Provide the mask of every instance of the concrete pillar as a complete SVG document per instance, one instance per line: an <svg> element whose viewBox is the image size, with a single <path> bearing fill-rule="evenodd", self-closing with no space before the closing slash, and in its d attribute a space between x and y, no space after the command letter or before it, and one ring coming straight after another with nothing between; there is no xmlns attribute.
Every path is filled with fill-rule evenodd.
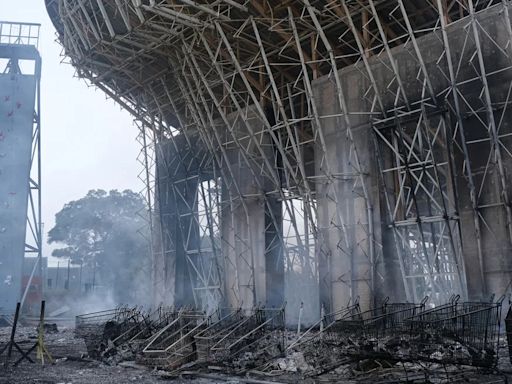
<svg viewBox="0 0 512 384"><path fill-rule="evenodd" d="M190 263L187 258L196 258L201 256L197 254L200 240L198 224L195 218L197 211L197 201L196 197L199 180L197 175L185 173L174 175L181 180L175 181L171 187L174 195L170 197L168 206L167 219L163 221L167 224L167 232L174 246L176 264L175 271L175 305L179 307L189 305L195 305L193 289L193 285L191 277L194 276Z"/></svg>
<svg viewBox="0 0 512 384"><path fill-rule="evenodd" d="M512 76L510 70L502 70L509 67L512 62L497 46L504 50L509 46L511 37L507 31L505 15L501 4L477 15L480 33L480 40L491 100L491 107L500 138L499 150L501 154L503 169L507 182L506 191L502 189L498 161L492 142L492 130L489 116L486 112L488 106L483 95L483 82L479 78L458 87L464 97L462 112L465 135L474 182L478 208L477 216L480 224L481 257L479 253L474 220L475 215L470 198L470 188L466 174L462 172L457 173L457 184L459 196L460 223L469 299L476 300L489 297L493 293L499 296L509 291L512 279L512 246L508 228L506 208L504 204L504 195L508 196L509 202L512 195L512 159L510 155L512 141L509 137L512 132L512 113L509 107L501 107L509 102L509 95ZM467 60L477 51L473 36L466 42L464 33L458 25L449 29L449 40L455 52L451 54L456 62L462 57ZM469 65L460 70L457 80L474 79L475 70ZM456 166L461 171L468 163L462 152L456 151ZM474 64L480 73L480 68L475 57ZM466 43L464 51L460 48ZM478 116L472 111L479 111ZM510 56L510 48L506 52ZM509 13L512 9L508 4Z"/></svg>
<svg viewBox="0 0 512 384"><path fill-rule="evenodd" d="M477 191L480 209L478 211L481 235L481 259L478 250L478 246L474 222L474 214L470 198L470 191L467 179L464 174L459 174L457 178L459 197L460 218L469 298L473 300L485 299L494 293L499 296L506 293L506 288L510 289L510 284L512 280L512 248L508 231L506 210L502 203L502 192L498 167L490 150L490 143L486 141L474 144L469 147L472 168L476 186L481 186L481 190ZM469 140L476 139L476 136L481 136L482 124L473 117L465 119L466 134ZM506 135L512 133L511 125L512 113L507 111L499 134ZM503 163L509 181L512 176L512 158L506 156ZM456 158L458 169L462 168L464 157L459 153ZM512 188L509 182L506 193L510 196ZM495 100L498 101L499 92L494 92ZM502 83L510 85L511 77ZM487 162L491 153L491 163Z"/></svg>
<svg viewBox="0 0 512 384"><path fill-rule="evenodd" d="M250 308L256 305L265 298L265 257L265 224L264 205L261 193L254 184L250 171L242 162L237 162L238 156L237 150L233 150L230 157L235 173L235 180L226 181L223 185L221 214L222 251L224 258L224 273L226 305L233 307L239 307Z"/></svg>
<svg viewBox="0 0 512 384"><path fill-rule="evenodd" d="M157 199L155 203L155 210L153 214L152 223L153 228L152 239L152 290L153 296L152 300L154 308L163 305L170 306L174 305L174 284L171 285L167 284L168 279L166 275L167 263L164 252L163 235L163 231L160 216L160 207ZM158 165L155 173L158 181L160 172Z"/></svg>
<svg viewBox="0 0 512 384"><path fill-rule="evenodd" d="M284 261L278 233L282 231L282 222L281 203L273 196L268 195L268 191L273 191L277 188L269 178L265 163L264 156L268 159L270 164L275 164L273 147L268 133L262 133L264 126L254 107L250 107L246 110L231 114L229 118L234 124L233 133L240 141L241 147L230 146L226 150L233 175L227 170L227 164L223 170L223 186L221 215L222 251L224 258L224 277L226 297L226 305L236 307L241 306L248 308L258 305L281 306L284 300ZM251 140L248 125L255 135ZM261 145L262 151L255 144Z"/></svg>
<svg viewBox="0 0 512 384"><path fill-rule="evenodd" d="M503 294L512 281L512 251L507 225L507 217L496 157L491 148L490 121L484 96L474 37L468 34L467 23L453 23L446 28L459 91L462 95L460 115L465 129L469 152L467 157L461 152L461 136L456 136L457 145L453 146L455 157L455 177L458 194L456 198L447 164L449 140L440 133L434 146L436 160L444 164L442 188L448 196L449 215L459 214L463 256L467 282L470 299L479 299L492 293ZM315 94L326 142L326 150L316 143L316 176L328 173L324 157L328 159L331 166L330 173L336 176L333 180L318 178L318 223L320 231L318 248L321 277L321 301L331 301L333 306L339 306L358 290L364 294L364 288L355 282L366 280L364 257L357 252L365 235L357 232L364 222L364 206L352 177L352 167L344 119L334 116L340 113L333 78L329 76L315 81ZM511 196L512 158L509 154L512 143L508 136L512 131L509 108L500 107L507 103L512 76L508 70L512 60L503 53L511 43L500 5L477 14L479 29L487 31L480 38L488 80L494 118L499 127L503 167L508 182L505 194ZM435 130L444 107L448 112L448 132L460 131L448 71L445 48L438 34L429 34L418 38L423 61L436 95L445 95L436 100L439 105L438 109L430 119L430 129ZM399 300L403 298L403 287L392 229L386 227L388 221L386 207L382 206L382 242L376 235L376 243L383 245L382 269L376 265L376 271L382 271L384 291ZM426 95L421 69L412 45L393 48L392 52L410 104L415 103ZM367 173L373 201L379 201L376 191L380 188L376 173L369 120L361 115L351 115L350 120L363 168ZM367 113L372 111L363 94L369 87L364 64L345 68L339 72L350 112ZM376 87L386 109L392 109L397 99L396 93L400 91L394 73L386 54L368 58L369 65L376 80ZM481 229L482 261L479 257L468 179L465 173L467 163L471 166L478 203L478 219ZM336 216L335 196L340 208L338 213L345 219L348 246L342 241L344 234L336 228L341 222ZM453 218L455 253L459 252L460 245L457 226ZM372 203L374 220L380 220L376 205ZM392 187L394 180L388 180L387 185ZM425 224L425 231L431 230L431 226ZM384 162L389 160L384 152ZM391 194L398 192L390 189Z"/></svg>
<svg viewBox="0 0 512 384"><path fill-rule="evenodd" d="M324 77L313 82L315 98L321 121L321 129L323 133L326 147L322 147L320 140L316 141L315 156L317 183L318 224L320 235L317 247L320 276L320 292L321 302L327 310L336 310L342 308L358 297L363 308L368 308L373 304L372 281L371 247L381 243L378 239L372 245L368 217L370 204L372 225L374 236L379 236L380 215L378 197L378 184L371 130L367 116L359 115L350 116L350 122L354 143L349 138L345 119L334 115L341 114L335 86L331 78ZM362 97L364 79L357 70L347 73L343 73L342 80L345 94L350 110L358 112L367 110ZM361 168L369 195L368 206L362 187L361 180L358 176L356 160L353 152L354 145L357 149Z"/></svg>
<svg viewBox="0 0 512 384"><path fill-rule="evenodd" d="M266 306L271 307L281 307L286 300L285 297L284 257L283 252L283 245L281 239L283 231L282 202L275 197L268 196L265 208L265 263L266 285Z"/></svg>
<svg viewBox="0 0 512 384"><path fill-rule="evenodd" d="M157 181L158 216L160 226L162 257L158 262L158 266L163 268L163 280L163 285L166 291L165 295L173 296L174 300L164 298L164 302L171 303L176 306L195 305L192 280L187 259L187 252L199 249L199 230L195 215L197 211L197 201L196 197L199 183L198 168L195 163L196 159L191 154L196 153L197 149L189 148L183 137L179 136L174 139L178 145L174 145L170 140L160 144L157 150Z"/></svg>

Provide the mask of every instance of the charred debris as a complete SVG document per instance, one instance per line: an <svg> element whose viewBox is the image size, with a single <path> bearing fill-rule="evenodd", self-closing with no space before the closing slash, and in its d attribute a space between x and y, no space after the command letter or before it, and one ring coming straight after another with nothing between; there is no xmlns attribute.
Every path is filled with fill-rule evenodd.
<svg viewBox="0 0 512 384"><path fill-rule="evenodd" d="M76 316L75 336L84 340L90 357L111 365L128 365L162 371L168 377L216 377L220 375L229 375L273 382L338 382L342 379L368 383L465 382L483 373L497 373L508 361L501 336L503 298L484 302L461 302L455 294L443 305L429 307L427 297L419 303L392 303L387 300L371 309L363 311L357 301L338 311L323 315L320 321L307 327L290 329L285 323L285 308L221 308L210 314L190 308L160 307L149 312L137 307L120 307L110 310ZM510 311L507 317L507 326L511 316Z"/></svg>

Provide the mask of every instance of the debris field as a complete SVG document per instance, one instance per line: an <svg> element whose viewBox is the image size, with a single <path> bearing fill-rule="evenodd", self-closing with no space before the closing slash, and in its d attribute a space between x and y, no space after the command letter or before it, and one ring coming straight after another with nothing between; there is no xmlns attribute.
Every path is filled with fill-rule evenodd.
<svg viewBox="0 0 512 384"><path fill-rule="evenodd" d="M428 309L425 300L418 304L386 302L368 311L362 311L357 302L339 311L324 315L321 321L300 332L286 328L284 308L220 309L210 315L190 308L177 309L162 307L152 311L145 311L137 307L120 307L110 310L77 316L75 327L59 330L47 325L44 339L55 363L43 366L25 361L15 367L7 363L0 383L122 383L134 381L142 383L190 381L194 382L303 383L335 382L340 383L506 383L510 365L505 341L500 333L502 302L460 302L455 296L443 305ZM37 338L34 328L23 327L18 330L17 338L23 349ZM8 338L6 330L0 337L0 345Z"/></svg>

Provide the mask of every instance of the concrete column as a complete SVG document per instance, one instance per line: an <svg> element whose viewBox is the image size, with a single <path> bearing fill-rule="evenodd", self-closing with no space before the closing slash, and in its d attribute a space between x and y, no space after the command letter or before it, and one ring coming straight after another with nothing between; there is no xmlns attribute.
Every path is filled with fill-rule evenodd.
<svg viewBox="0 0 512 384"><path fill-rule="evenodd" d="M326 147L322 148L320 140L316 141L315 155L317 183L318 224L320 235L317 247L320 276L320 292L321 302L327 310L337 310L345 306L358 297L364 309L372 305L372 266L370 258L374 244L370 241L369 211L362 187L361 180L358 176L356 160L354 156L353 147L357 148L360 164L370 199L368 203L372 208L371 218L373 222L374 236L379 234L380 216L378 198L378 183L373 145L368 117L361 115L350 116L350 122L354 143L349 140L345 118L333 115L341 114L335 87L332 80L325 77L314 82L314 91ZM342 80L350 110L355 112L366 111L366 106L361 94L364 90L364 80L358 71L353 71L342 74ZM377 239L376 244L382 243Z"/></svg>
<svg viewBox="0 0 512 384"><path fill-rule="evenodd" d="M156 198L155 207L155 211L153 215L153 219L152 248L152 274L153 306L166 305L170 306L174 305L174 284L168 287L166 273L166 260L164 255L163 232L160 216L160 207L157 199ZM159 168L157 166L156 175L157 181L159 178Z"/></svg>
<svg viewBox="0 0 512 384"><path fill-rule="evenodd" d="M268 159L270 164L275 164L273 147L267 133L263 133L263 123L254 108L229 115L230 120L236 122L233 131L242 147L233 145L226 149L233 175L227 172L227 165L223 170L223 188L221 222L223 240L222 249L225 261L225 278L226 304L234 307L241 306L248 308L257 305L281 306L284 300L284 262L278 232L282 232L282 222L281 203L274 197L267 194L277 188L269 178L264 159ZM251 139L247 123L255 135ZM261 145L262 151L255 144Z"/></svg>
<svg viewBox="0 0 512 384"><path fill-rule="evenodd" d="M173 182L171 193L175 195L169 199L167 220L163 220L167 225L167 232L174 245L176 265L175 270L175 305L180 306L191 305L195 305L193 290L193 285L191 277L195 275L190 269L191 267L187 257L191 258L200 257L197 253L200 241L198 224L195 218L197 211L196 197L199 181L198 176L193 174L183 173L175 176L181 180ZM195 251L197 254L189 254L189 251Z"/></svg>
<svg viewBox="0 0 512 384"><path fill-rule="evenodd" d="M195 305L192 280L187 259L187 250L197 250L199 245L199 230L195 215L197 211L196 198L199 180L198 171L193 154L195 149L188 147L183 137L176 137L176 142L180 144L175 146L169 141L159 145L157 157L157 183L158 214L161 228L162 244L162 260L158 260L158 266L163 267L163 273L157 272L164 277L165 296L172 296L174 300L164 298L164 302L169 302L178 307L186 305Z"/></svg>
<svg viewBox="0 0 512 384"><path fill-rule="evenodd" d="M236 122L232 133L243 143L244 149L234 145L226 150L231 171L230 173L226 164L223 169L224 181L223 185L221 230L223 238L222 245L222 251L225 261L225 283L227 306L250 308L264 301L266 285L265 266L265 225L264 194L261 188L262 179L256 180L253 173L258 177L260 174L257 169L257 165L251 162L248 164L243 155L250 146L252 150L248 155L258 156L258 152L250 141L244 119L256 131L261 131L261 123L255 117L255 113L234 113L229 116L230 122ZM228 140L233 138L227 135Z"/></svg>
<svg viewBox="0 0 512 384"><path fill-rule="evenodd" d="M459 174L457 178L459 198L460 219L469 299L476 300L487 298L493 293L499 296L506 293L506 289L510 287L512 279L512 248L508 232L505 206L502 205L501 188L497 165L494 161L487 165L490 146L489 142L482 142L470 146L470 156L476 186L483 186L478 200L480 208L478 210L481 234L481 246L482 260L480 260L474 222L474 213L471 204L467 179L464 174ZM482 131L481 124L474 118L467 118L466 123L466 129L467 135L475 135ZM507 112L500 133L504 135L512 133L511 124L507 122L512 119L512 113ZM509 179L512 177L512 158L504 157L504 167ZM463 156L459 153L456 158L458 168L462 169ZM510 195L512 187L509 182L506 193ZM512 80L508 79L507 84Z"/></svg>
<svg viewBox="0 0 512 384"><path fill-rule="evenodd" d="M254 184L249 169L241 163L237 163L237 150L233 150L230 157L235 172L235 180L226 181L223 185L221 216L222 250L224 258L224 273L226 305L233 307L239 307L250 308L258 304L265 296L265 268L264 264L265 240L265 222L263 201L259 197L261 193Z"/></svg>
<svg viewBox="0 0 512 384"><path fill-rule="evenodd" d="M285 297L284 257L283 252L283 245L281 239L283 230L282 203L277 198L268 196L265 208L265 263L266 285L266 306L271 307L281 307L286 300Z"/></svg>
<svg viewBox="0 0 512 384"><path fill-rule="evenodd" d="M509 154L512 143L508 136L512 131L509 107L501 107L507 103L512 76L507 69L512 60L504 54L510 41L501 6L477 13L479 29L487 32L480 34L481 43L494 117L499 130L504 171L508 181L506 192L502 191L497 159L491 148L491 126L483 93L484 84L481 78L474 39L466 23L453 23L448 26L447 31L453 63L456 69L455 80L460 97L460 111L456 111L451 85L443 40L435 33L418 38L423 60L435 94L439 96L437 117L430 116L432 130L436 128L443 107L451 116L451 130L461 133L455 113L459 112L465 131L469 152L467 157L461 152L461 137L456 135L457 145L453 145L458 196L454 198L454 190L447 165L442 169L444 180L442 187L448 195L449 215L459 215L463 257L469 294L470 299L479 299L492 293L503 294L512 280L512 248L508 234L506 208L503 204L503 193L511 196L512 158ZM331 165L330 173L336 176L333 180L318 179L318 223L320 231L318 250L321 275L321 298L337 306L346 301L352 290L352 297L365 291L357 281L366 281L364 253L364 232L357 232L357 228L364 228L364 206L352 177L352 161L347 143L345 121L338 117L324 117L340 114L333 79L329 76L315 81L315 94L327 146L324 152L317 139L316 156L317 176L329 173L324 162L324 154ZM403 298L401 274L395 253L395 240L391 229L386 227L387 218L386 207L382 206L382 242L376 236L376 243L383 245L383 268L377 267L377 271L382 271L384 291L399 300ZM413 46L407 45L392 50L409 102L414 103L425 97L423 77ZM368 174L372 199L377 203L379 187L368 120L360 115L351 115L350 120L363 168ZM350 112L363 113L372 111L370 106L365 104L363 92L369 89L363 64L359 63L359 69L354 66L345 68L340 73ZM397 99L398 86L388 58L384 55L368 59L384 109L392 109ZM473 210L470 199L470 189L466 172L470 164L476 188L479 221L481 229L481 261L478 252ZM343 240L344 234L336 228L340 221L335 214L335 196L346 224L348 247ZM434 151L447 151L448 139L437 135ZM446 164L449 160L447 152L440 154L435 152L436 160ZM459 250L457 226L453 224L455 248ZM374 221L380 216L376 204L372 203ZM388 180L387 185L392 187L394 180Z"/></svg>
<svg viewBox="0 0 512 384"><path fill-rule="evenodd" d="M500 138L499 152L501 150L502 164L507 182L506 191L502 189L498 161L492 142L492 130L489 116L486 112L488 107L483 94L484 84L480 78L459 86L459 90L465 97L461 107L469 160L459 151L455 152L457 168L461 171L469 163L471 167L475 186L475 194L478 206L477 215L480 226L481 255L479 255L477 236L474 223L475 214L470 200L470 188L466 174L460 171L457 176L457 184L459 196L460 223L469 299L487 298L493 293L499 296L510 290L512 279L512 246L507 225L507 215L503 196L508 195L509 202L512 195L512 158L510 154L512 142L509 136L512 132L512 113L509 107L501 107L509 102L510 85L512 81L510 70L505 70L512 62L497 46L504 50L510 43L510 38L503 9L501 5L477 14L480 33L480 41L491 101L491 107ZM453 60L458 61L460 57L467 59L477 51L473 36L468 40L464 51L460 50L466 34L457 26L448 30L448 37L454 51ZM475 78L475 70L468 65L459 71L458 81ZM481 70L475 57L474 65ZM510 55L510 46L506 53ZM479 111L477 117L473 111ZM507 4L510 13L512 8Z"/></svg>

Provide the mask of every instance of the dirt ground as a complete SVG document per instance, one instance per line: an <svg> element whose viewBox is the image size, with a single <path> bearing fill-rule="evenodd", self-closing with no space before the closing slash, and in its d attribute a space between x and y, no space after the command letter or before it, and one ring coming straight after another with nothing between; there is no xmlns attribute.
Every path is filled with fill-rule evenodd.
<svg viewBox="0 0 512 384"><path fill-rule="evenodd" d="M212 381L202 379L180 380L167 380L156 374L150 372L137 370L128 368L107 366L102 364L90 362L65 361L67 362L60 362L54 365L41 366L28 363L24 363L14 369L11 368L6 371L0 371L0 384L13 384L17 383L30 384L122 384L126 383L151 384L168 382L173 383L215 383Z"/></svg>
<svg viewBox="0 0 512 384"><path fill-rule="evenodd" d="M83 340L75 338L71 328L62 328L56 333L47 333L46 338L47 348L55 363L42 365L40 361L33 363L23 360L18 366L14 367L14 363L22 356L14 349L10 361L6 364L7 351L0 356L0 384L124 384L135 383L139 384L186 383L211 384L227 382L223 380L219 381L197 378L185 379L177 379L166 377L164 372L160 372L122 366L111 366L86 358L86 348ZM36 332L34 327L21 327L18 331L15 339L23 351L27 351L36 341ZM9 339L10 333L10 328L0 328L0 351L4 347ZM34 351L30 356L33 360L37 359Z"/></svg>
<svg viewBox="0 0 512 384"><path fill-rule="evenodd" d="M467 371L467 368L441 367L442 371L439 376L433 375L428 379L424 380L419 370L412 369L409 373L404 373L406 367L397 365L386 368L373 368L358 376L344 373L345 367L313 379L305 379L297 376L261 377L230 377L213 374L197 374L189 373L180 377L172 376L165 372L153 370L137 365L133 362L126 362L112 366L86 357L86 347L82 339L75 338L73 329L60 327L57 332L46 334L46 345L55 363L42 365L40 361L33 363L24 360L14 368L14 363L22 356L14 349L10 360L6 360L6 351L0 357L0 384L127 384L131 383L144 384L155 384L159 383L184 384L194 383L201 384L234 384L249 383L254 384L287 383L338 383L342 384L409 383L434 383L438 384L451 383L472 383L485 384L512 383L511 377L501 373L489 373L483 374L477 370ZM23 351L28 350L37 341L35 327L20 327L15 339ZM0 351L9 340L10 328L0 328ZM500 359L503 371L512 372L507 353L506 357ZM445 379L447 369L452 369L449 380ZM36 355L33 351L31 358L36 361Z"/></svg>

